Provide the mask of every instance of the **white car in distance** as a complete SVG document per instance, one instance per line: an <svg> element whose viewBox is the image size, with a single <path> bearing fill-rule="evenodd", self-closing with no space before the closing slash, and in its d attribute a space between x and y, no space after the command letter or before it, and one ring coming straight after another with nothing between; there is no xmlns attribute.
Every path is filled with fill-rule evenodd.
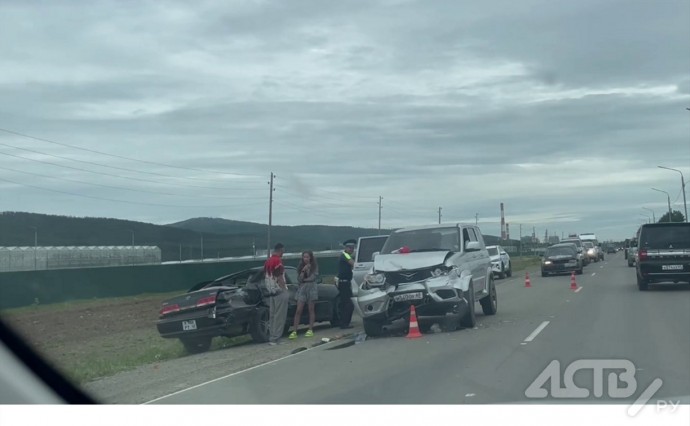
<svg viewBox="0 0 690 426"><path fill-rule="evenodd" d="M491 258L491 264L494 275L501 279L512 276L512 268L510 256L500 245L494 245L492 246L487 246L487 249Z"/></svg>

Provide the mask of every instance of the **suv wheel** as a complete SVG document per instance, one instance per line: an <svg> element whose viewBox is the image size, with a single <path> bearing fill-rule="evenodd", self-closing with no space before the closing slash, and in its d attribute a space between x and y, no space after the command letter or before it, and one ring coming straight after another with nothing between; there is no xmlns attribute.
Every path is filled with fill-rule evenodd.
<svg viewBox="0 0 690 426"><path fill-rule="evenodd" d="M637 278L637 283L639 291L648 291L649 287L649 283L643 278L638 275Z"/></svg>
<svg viewBox="0 0 690 426"><path fill-rule="evenodd" d="M363 319L363 327L366 334L373 337L380 336L383 332L383 322L379 320L371 319Z"/></svg>
<svg viewBox="0 0 690 426"><path fill-rule="evenodd" d="M501 270L499 274L499 278L501 279L505 279L506 277L505 266L502 262L501 265Z"/></svg>
<svg viewBox="0 0 690 426"><path fill-rule="evenodd" d="M464 316L460 320L460 325L464 328L473 328L476 326L475 305L475 300L474 289L472 284L470 284L469 288L465 295L468 302L468 309Z"/></svg>
<svg viewBox="0 0 690 426"><path fill-rule="evenodd" d="M486 315L495 315L497 311L498 304L497 299L497 294L495 284L493 279L490 279L489 288L489 294L480 300L483 312Z"/></svg>
<svg viewBox="0 0 690 426"><path fill-rule="evenodd" d="M506 273L506 274L508 277L512 277L512 265L509 261L508 268L508 269Z"/></svg>

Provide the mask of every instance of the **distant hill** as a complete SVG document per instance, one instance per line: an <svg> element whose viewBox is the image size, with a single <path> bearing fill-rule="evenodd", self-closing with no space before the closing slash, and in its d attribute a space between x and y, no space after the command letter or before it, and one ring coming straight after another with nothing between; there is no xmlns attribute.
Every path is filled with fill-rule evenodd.
<svg viewBox="0 0 690 426"><path fill-rule="evenodd" d="M284 242L290 251L297 251L305 249L323 250L339 248L339 244L348 239L379 234L377 229L340 226L306 225L299 226L272 226L271 233L273 242ZM237 238L250 236L257 239L257 247L265 248L266 243L267 225L248 222L237 221L219 218L195 218L180 222L171 224L167 226L198 232L207 232L219 235L231 235ZM382 233L389 233L391 230L383 230Z"/></svg>
<svg viewBox="0 0 690 426"><path fill-rule="evenodd" d="M132 231L134 231L134 245L153 245L161 248L163 261L201 259L201 242L203 234L203 252L205 258L252 255L253 245L258 249L265 249L267 225L213 218L196 218L169 225L160 225L119 219L105 218L59 216L20 212L1 212L0 217L0 246L34 246L34 227L38 228L38 246L120 246L132 244ZM339 247L339 243L346 239L366 235L375 235L377 230L348 227L308 226L287 227L275 225L272 229L272 242L282 241L291 251L332 249Z"/></svg>
<svg viewBox="0 0 690 426"><path fill-rule="evenodd" d="M195 218L167 225L157 225L148 223L108 218L59 216L20 212L1 212L0 217L0 246L34 246L34 227L38 228L38 246L117 246L132 245L132 232L134 232L134 245L149 245L161 247L163 261L201 259L201 242L203 234L203 250L204 258L252 255L254 246L259 250L266 248L267 225L219 218ZM290 251L337 249L345 239L378 234L377 229L342 226L303 225L299 226L272 226L272 243L283 242ZM497 237L485 235L486 244L500 243ZM387 234L391 230L382 230Z"/></svg>

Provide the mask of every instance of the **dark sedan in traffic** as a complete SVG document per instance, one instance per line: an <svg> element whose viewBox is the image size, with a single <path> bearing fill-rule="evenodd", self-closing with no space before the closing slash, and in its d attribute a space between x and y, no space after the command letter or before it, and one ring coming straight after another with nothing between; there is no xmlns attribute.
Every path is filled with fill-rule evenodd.
<svg viewBox="0 0 690 426"><path fill-rule="evenodd" d="M550 246L546 250L542 259L541 268L541 276L547 276L553 274L569 273L574 272L579 275L583 273L583 268L582 259L578 255L577 247L571 243L563 243Z"/></svg>
<svg viewBox="0 0 690 426"><path fill-rule="evenodd" d="M256 267L195 285L186 293L162 302L157 328L162 338L179 338L189 353L208 351L213 337L219 336L232 337L249 334L255 342L267 342L269 313L267 299L262 285L264 278L263 267ZM338 290L334 284L325 284L320 282L317 286L319 298L315 307L317 322L329 322L333 325L338 324ZM286 267L286 280L290 295L286 333L297 309L295 296L298 285L297 270L292 267ZM308 324L308 310L305 308L301 323Z"/></svg>

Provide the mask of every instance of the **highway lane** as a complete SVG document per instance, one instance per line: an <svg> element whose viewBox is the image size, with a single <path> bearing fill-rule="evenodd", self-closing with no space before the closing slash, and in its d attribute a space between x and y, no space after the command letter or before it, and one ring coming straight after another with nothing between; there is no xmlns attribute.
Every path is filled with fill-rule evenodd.
<svg viewBox="0 0 690 426"><path fill-rule="evenodd" d="M524 276L498 282L499 311L496 316L486 317L479 313L477 329L431 334L415 340L393 337L370 339L361 344L342 347L342 342L327 345L263 366L229 376L152 402L169 404L288 403L408 404L423 403L542 403L546 402L573 403L622 402L607 397L580 399L528 399L524 392L552 360L561 361L561 371L571 362L580 359L628 359L636 365L639 390L630 398L635 399L657 377L664 381L654 399L690 396L690 287L678 285L644 293L636 290L633 268L628 268L621 254L607 256L607 261L589 265L578 279L579 292L570 291L570 276L544 277L532 273L532 288L524 288ZM592 390L592 373L581 372L575 375L575 384Z"/></svg>

